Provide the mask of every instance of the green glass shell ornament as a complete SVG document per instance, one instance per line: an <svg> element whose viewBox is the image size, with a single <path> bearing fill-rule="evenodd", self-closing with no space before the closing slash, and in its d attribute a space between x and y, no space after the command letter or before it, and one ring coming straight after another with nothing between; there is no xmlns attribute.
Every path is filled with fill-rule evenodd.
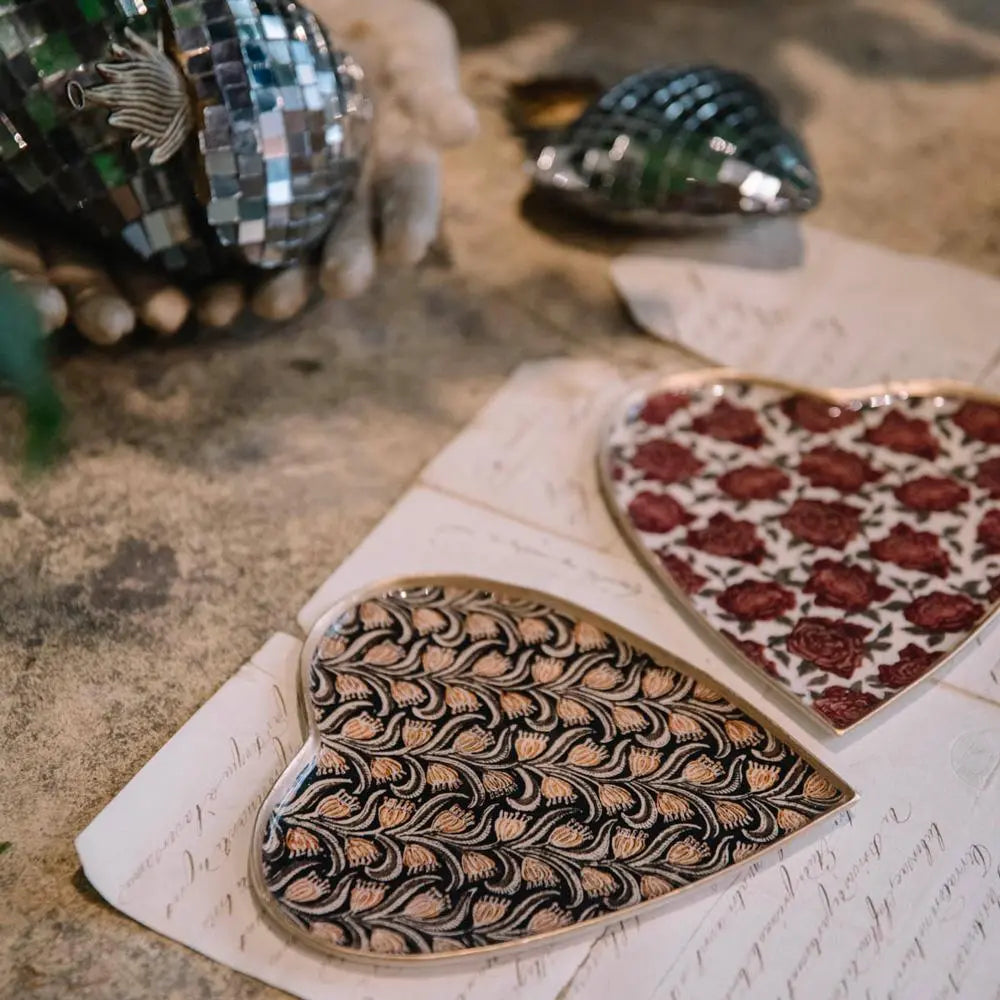
<svg viewBox="0 0 1000 1000"><path fill-rule="evenodd" d="M71 218L86 232L123 242L144 259L155 259L172 271L209 272L226 259L265 268L280 267L302 258L323 239L354 192L366 146L371 114L360 67L333 47L318 20L303 5L287 0L8 0L0 4L0 182L40 209Z"/></svg>
<svg viewBox="0 0 1000 1000"><path fill-rule="evenodd" d="M759 85L745 75L714 66L651 69L628 77L598 98L573 123L547 136L531 168L536 187L589 214L610 222L653 229L809 211L821 200L817 174L801 139L781 122L775 102Z"/></svg>

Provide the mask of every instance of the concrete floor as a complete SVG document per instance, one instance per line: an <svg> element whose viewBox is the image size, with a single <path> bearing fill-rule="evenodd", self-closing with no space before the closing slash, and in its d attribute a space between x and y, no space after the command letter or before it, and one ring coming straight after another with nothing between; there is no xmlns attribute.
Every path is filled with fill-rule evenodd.
<svg viewBox="0 0 1000 1000"><path fill-rule="evenodd" d="M450 5L463 38L465 84L482 111L483 135L476 145L448 156L445 229L438 252L416 275L386 275L373 293L355 304L323 303L285 330L190 338L182 344L82 351L62 362L59 377L73 412L72 453L56 471L29 483L17 477L17 410L0 400L0 762L0 840L13 844L0 858L0 996L22 998L263 998L281 995L136 926L101 902L79 872L72 838L263 639L290 624L304 598L373 526L422 466L469 418L521 360L562 354L607 356L630 364L678 365L680 355L631 329L610 289L606 262L622 245L536 214L522 215L521 152L502 115L508 82L554 72L593 72L610 80L648 63L709 59L751 71L775 91L808 139L825 182L826 202L813 218L817 224L900 249L930 253L1000 275L1000 8L994 0L783 0L670 2L666 0L455 0Z"/></svg>

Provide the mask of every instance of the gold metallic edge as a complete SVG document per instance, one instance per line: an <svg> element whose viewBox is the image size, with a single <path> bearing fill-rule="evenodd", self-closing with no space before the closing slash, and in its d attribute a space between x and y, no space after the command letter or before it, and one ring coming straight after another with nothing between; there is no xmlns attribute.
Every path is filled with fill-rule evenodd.
<svg viewBox="0 0 1000 1000"><path fill-rule="evenodd" d="M990 625L1000 611L1000 598L995 602L977 626L928 672L894 693L865 716L848 726L839 728L730 644L708 622L690 598L652 557L617 502L611 477L609 445L611 431L622 423L620 419L637 394L669 390L694 390L716 383L741 382L819 398L836 405L882 396L924 396L946 395L1000 406L1000 396L982 391L967 383L944 379L893 381L863 387L818 389L784 380L729 368L709 368L665 376L648 377L632 381L613 404L604 422L596 456L599 484L606 504L621 534L646 571L687 618L695 623L698 630L710 636L713 646L726 662L735 662L765 683L826 732L841 736L864 725L885 710L899 708L897 701L927 679L943 672L968 645Z"/></svg>
<svg viewBox="0 0 1000 1000"><path fill-rule="evenodd" d="M307 719L309 733L304 745L281 774L259 808L254 825L249 862L249 882L258 906L274 927L315 952L358 963L380 965L444 964L518 950L527 951L550 941L617 922L655 910L689 890L698 889L758 861L858 802L858 792L804 747L777 722L708 673L604 617L570 601L532 588L473 576L431 573L424 575L413 575L359 588L339 600L317 619L304 641L300 655L298 693L299 707ZM771 845L715 873L658 897L563 927L509 942L442 953L424 953L393 956L333 945L317 940L285 914L265 885L262 851L268 817L305 765L313 758L321 745L314 717L308 706L309 675L312 657L328 626L341 614L367 600L393 590L453 586L499 593L546 603L555 611L585 619L627 642L662 665L710 685L783 743L842 793L843 801Z"/></svg>

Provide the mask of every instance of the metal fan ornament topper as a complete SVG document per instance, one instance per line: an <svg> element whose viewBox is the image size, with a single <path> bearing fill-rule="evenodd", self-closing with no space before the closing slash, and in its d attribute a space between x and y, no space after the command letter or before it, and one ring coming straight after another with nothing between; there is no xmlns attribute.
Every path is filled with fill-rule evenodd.
<svg viewBox="0 0 1000 1000"><path fill-rule="evenodd" d="M208 272L227 256L261 268L280 267L304 257L328 233L355 190L366 149L372 106L364 91L362 70L349 56L335 49L315 15L291 0L10 0L0 5L0 178L48 210L69 214L104 237L121 239L144 259L155 259L173 271Z"/></svg>
<svg viewBox="0 0 1000 1000"><path fill-rule="evenodd" d="M802 140L780 120L776 103L756 82L740 73L713 66L650 69L628 77L597 98L572 123L547 133L531 169L536 187L585 212L610 222L652 228L736 219L742 217L806 212L821 200L818 178Z"/></svg>

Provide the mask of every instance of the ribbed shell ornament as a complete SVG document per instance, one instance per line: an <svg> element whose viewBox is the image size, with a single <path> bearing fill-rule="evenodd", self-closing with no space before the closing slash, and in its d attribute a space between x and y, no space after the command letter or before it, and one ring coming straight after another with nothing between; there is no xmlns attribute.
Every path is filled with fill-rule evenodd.
<svg viewBox="0 0 1000 1000"><path fill-rule="evenodd" d="M802 140L781 122L775 101L748 76L715 66L651 69L629 77L605 93L572 124L547 138L534 161L533 176L537 187L590 214L611 222L654 229L755 216L806 212L821 199L818 179Z"/></svg>
<svg viewBox="0 0 1000 1000"><path fill-rule="evenodd" d="M0 180L49 212L71 217L93 234L123 241L145 259L155 259L174 271L207 272L228 258L264 268L286 266L307 254L332 227L357 186L373 109L364 92L362 71L349 57L333 48L321 24L303 5L285 0L10 0L0 5Z"/></svg>

